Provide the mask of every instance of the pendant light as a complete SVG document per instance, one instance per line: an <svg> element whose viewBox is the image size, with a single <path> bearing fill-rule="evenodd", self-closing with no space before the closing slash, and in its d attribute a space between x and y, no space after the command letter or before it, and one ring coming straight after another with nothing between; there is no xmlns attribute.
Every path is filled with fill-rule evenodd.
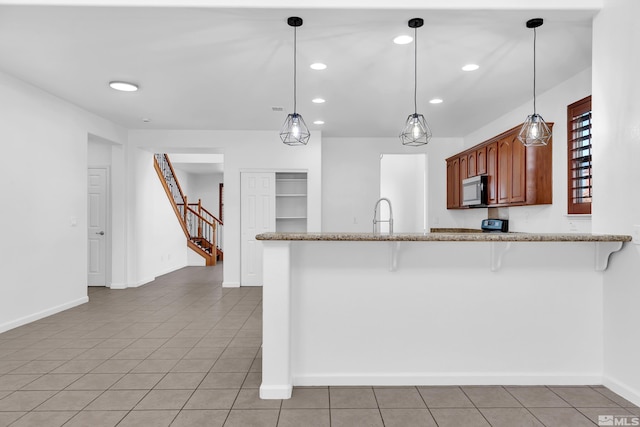
<svg viewBox="0 0 640 427"><path fill-rule="evenodd" d="M534 50L533 61L533 103L534 109L533 114L528 116L523 125L518 135L518 139L526 146L543 146L547 145L552 136L551 130L540 115L536 111L536 28L540 27L543 23L543 18L536 18L527 21L526 28L533 28L534 36L534 41L533 46Z"/></svg>
<svg viewBox="0 0 640 427"><path fill-rule="evenodd" d="M423 18L414 18L408 21L408 26L414 29L414 113L409 115L400 136L403 145L412 146L420 146L428 143L432 136L431 131L423 115L417 113L417 28L422 27L424 23Z"/></svg>
<svg viewBox="0 0 640 427"><path fill-rule="evenodd" d="M294 83L293 85L294 101L293 113L288 115L280 133L280 136L284 144L295 146L296 145L306 145L308 142L310 137L310 133L301 115L296 112L296 80L297 76L296 71L296 61L297 27L302 26L303 22L302 18L296 17L289 17L287 21L288 25L294 28Z"/></svg>

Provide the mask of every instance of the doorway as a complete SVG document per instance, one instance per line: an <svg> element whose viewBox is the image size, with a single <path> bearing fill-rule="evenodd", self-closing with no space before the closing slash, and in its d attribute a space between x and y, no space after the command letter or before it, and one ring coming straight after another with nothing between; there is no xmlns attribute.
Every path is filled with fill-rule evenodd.
<svg viewBox="0 0 640 427"><path fill-rule="evenodd" d="M394 232L405 233L423 233L427 231L427 184L426 153L416 154L380 154L380 197L386 197L391 201L394 219ZM382 202L380 206L380 217L388 218L389 214L388 206ZM388 223L381 223L381 232L388 232Z"/></svg>

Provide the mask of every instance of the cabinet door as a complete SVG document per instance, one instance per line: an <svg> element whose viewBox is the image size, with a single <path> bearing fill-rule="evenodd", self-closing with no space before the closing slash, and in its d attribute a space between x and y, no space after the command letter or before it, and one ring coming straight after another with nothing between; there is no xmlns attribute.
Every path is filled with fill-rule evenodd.
<svg viewBox="0 0 640 427"><path fill-rule="evenodd" d="M482 147L476 151L475 155L476 159L476 171L477 175L487 174L487 147Z"/></svg>
<svg viewBox="0 0 640 427"><path fill-rule="evenodd" d="M459 158L459 168L460 182L464 179L468 178L468 163L466 155L464 155Z"/></svg>
<svg viewBox="0 0 640 427"><path fill-rule="evenodd" d="M512 168L511 166L512 142L509 138L504 138L498 141L498 186L498 204L506 204L510 202L510 180Z"/></svg>
<svg viewBox="0 0 640 427"><path fill-rule="evenodd" d="M498 204L498 199L497 195L498 193L498 145L496 141L487 145L486 150L486 168L485 172L488 176L488 204Z"/></svg>
<svg viewBox="0 0 640 427"><path fill-rule="evenodd" d="M468 177L472 177L477 175L477 160L476 153L475 151L471 153L470 152L467 156L468 168Z"/></svg>
<svg viewBox="0 0 640 427"><path fill-rule="evenodd" d="M510 196L509 203L524 203L526 199L526 163L525 165L526 147L513 135L511 143L511 163Z"/></svg>
<svg viewBox="0 0 640 427"><path fill-rule="evenodd" d="M447 162L447 209L454 209L460 207L459 197L460 199L460 174L459 159L455 158Z"/></svg>

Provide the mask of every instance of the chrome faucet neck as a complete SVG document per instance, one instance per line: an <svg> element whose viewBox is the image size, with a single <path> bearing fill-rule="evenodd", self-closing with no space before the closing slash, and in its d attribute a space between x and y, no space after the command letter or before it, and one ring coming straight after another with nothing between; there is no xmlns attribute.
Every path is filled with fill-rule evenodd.
<svg viewBox="0 0 640 427"><path fill-rule="evenodd" d="M381 222L385 222L389 223L389 235L393 234L393 212L391 203L389 199L385 197L378 199L374 207L373 226L373 233L377 233L377 224ZM382 201L386 201L388 205L389 209L389 218L386 220L377 220L378 212L378 207Z"/></svg>

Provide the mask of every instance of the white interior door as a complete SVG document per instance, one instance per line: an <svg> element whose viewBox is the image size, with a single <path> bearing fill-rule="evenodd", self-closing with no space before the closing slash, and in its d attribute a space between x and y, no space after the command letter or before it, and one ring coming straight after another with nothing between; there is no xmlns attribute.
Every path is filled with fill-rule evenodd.
<svg viewBox="0 0 640 427"><path fill-rule="evenodd" d="M261 243L254 238L257 234L275 231L275 173L265 173L243 172L241 176L241 286L262 286L262 266L263 258Z"/></svg>
<svg viewBox="0 0 640 427"><path fill-rule="evenodd" d="M107 244L107 169L103 168L88 168L88 283L89 286L106 286Z"/></svg>

